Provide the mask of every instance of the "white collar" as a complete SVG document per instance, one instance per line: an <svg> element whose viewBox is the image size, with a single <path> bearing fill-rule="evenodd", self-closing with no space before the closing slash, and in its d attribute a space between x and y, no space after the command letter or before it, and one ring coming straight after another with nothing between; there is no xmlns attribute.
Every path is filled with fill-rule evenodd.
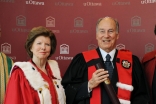
<svg viewBox="0 0 156 104"><path fill-rule="evenodd" d="M106 58L105 58L107 54L109 54L111 57L111 59L109 60L113 61L116 50L117 49L113 49L111 52L107 53L107 52L100 48L99 49L100 51L104 61L106 61Z"/></svg>

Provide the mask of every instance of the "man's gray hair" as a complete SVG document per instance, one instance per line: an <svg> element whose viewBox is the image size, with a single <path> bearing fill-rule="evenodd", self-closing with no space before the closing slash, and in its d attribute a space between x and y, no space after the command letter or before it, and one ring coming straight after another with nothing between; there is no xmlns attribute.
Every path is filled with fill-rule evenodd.
<svg viewBox="0 0 156 104"><path fill-rule="evenodd" d="M117 20L111 17L107 17L109 16L101 18L97 21L96 26L96 33L98 30L98 26L101 21L106 18L110 18L115 21L116 25L116 31L118 35L119 31L119 24Z"/></svg>

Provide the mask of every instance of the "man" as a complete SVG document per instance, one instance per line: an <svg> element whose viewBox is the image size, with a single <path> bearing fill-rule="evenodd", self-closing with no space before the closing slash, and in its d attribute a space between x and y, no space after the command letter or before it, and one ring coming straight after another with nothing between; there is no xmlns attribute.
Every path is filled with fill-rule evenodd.
<svg viewBox="0 0 156 104"><path fill-rule="evenodd" d="M96 28L96 39L99 47L95 50L88 51L78 54L74 57L65 74L62 81L63 87L64 85L67 100L67 104L112 104L112 101L111 101L103 84L109 77L112 85L121 104L147 104L149 100L148 92L147 89L143 72L140 61L139 60L136 56L132 55L130 51L127 50L119 51L115 49L117 40L118 40L119 36L119 26L118 22L114 19L110 17L106 17L98 20ZM113 70L106 70L106 63L110 61L106 60L107 57L105 56L111 56L111 65L113 68ZM105 66L105 68L96 70L95 65L96 64L100 62L102 62L103 66Z"/></svg>
<svg viewBox="0 0 156 104"><path fill-rule="evenodd" d="M144 55L143 60L142 58L142 63L144 67L146 75L147 81L149 86L150 92L150 98L151 96L150 104L156 104L156 98L155 100L156 96L156 69L155 71L156 67L156 50L153 51L148 53ZM155 29L154 32L156 36L156 24L155 26Z"/></svg>
<svg viewBox="0 0 156 104"><path fill-rule="evenodd" d="M9 78L9 74L13 63L12 59L11 59L3 53L1 51L0 54L0 104L2 104L4 99L5 92L7 84Z"/></svg>

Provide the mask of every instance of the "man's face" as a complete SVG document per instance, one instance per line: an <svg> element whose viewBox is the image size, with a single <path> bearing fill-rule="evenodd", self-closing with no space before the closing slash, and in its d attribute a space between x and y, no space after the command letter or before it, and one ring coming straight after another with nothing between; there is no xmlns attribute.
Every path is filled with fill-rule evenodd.
<svg viewBox="0 0 156 104"><path fill-rule="evenodd" d="M96 37L98 44L99 47L105 51L108 52L112 51L116 46L116 42L119 37L119 35L116 30L116 24L114 20L110 18L103 18L105 19L101 20L97 28Z"/></svg>

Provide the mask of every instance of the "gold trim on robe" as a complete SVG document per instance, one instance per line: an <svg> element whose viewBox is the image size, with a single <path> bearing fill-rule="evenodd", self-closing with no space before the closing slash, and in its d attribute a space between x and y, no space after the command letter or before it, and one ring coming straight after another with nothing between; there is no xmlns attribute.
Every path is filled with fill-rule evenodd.
<svg viewBox="0 0 156 104"><path fill-rule="evenodd" d="M0 86L1 84L0 89L0 104L2 104L4 99L5 92L6 88L9 78L9 74L13 63L12 59L11 59L3 53L1 51L0 53Z"/></svg>

